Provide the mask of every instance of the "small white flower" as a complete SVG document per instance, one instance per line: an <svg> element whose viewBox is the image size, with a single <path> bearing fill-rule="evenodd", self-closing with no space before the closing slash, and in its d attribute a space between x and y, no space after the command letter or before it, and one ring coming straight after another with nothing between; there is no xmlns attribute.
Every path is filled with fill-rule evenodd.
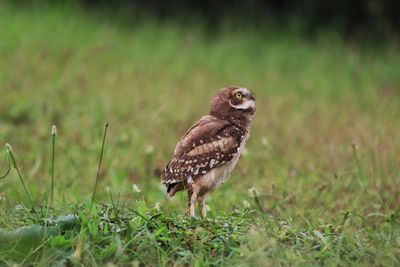
<svg viewBox="0 0 400 267"><path fill-rule="evenodd" d="M266 147L269 145L269 141L267 137L266 138L265 136L261 138L261 144Z"/></svg>
<svg viewBox="0 0 400 267"><path fill-rule="evenodd" d="M154 146L152 145L148 145L145 149L145 153L148 154L152 154L154 150Z"/></svg>
<svg viewBox="0 0 400 267"><path fill-rule="evenodd" d="M251 197L258 196L259 194L258 190L254 187L253 187L248 190L248 191Z"/></svg>
<svg viewBox="0 0 400 267"><path fill-rule="evenodd" d="M53 125L51 130L51 134L54 135L58 134L57 133L57 127L54 125Z"/></svg>
<svg viewBox="0 0 400 267"><path fill-rule="evenodd" d="M112 189L108 186L105 186L105 190L106 192L110 192L111 190Z"/></svg>
<svg viewBox="0 0 400 267"><path fill-rule="evenodd" d="M137 185L135 183L134 185L133 183L132 188L135 193L141 193L141 191Z"/></svg>
<svg viewBox="0 0 400 267"><path fill-rule="evenodd" d="M160 211L161 210L161 206L159 202L157 202L154 207L155 210Z"/></svg>
<svg viewBox="0 0 400 267"><path fill-rule="evenodd" d="M248 201L244 200L243 202L243 206L246 208L249 208L250 207L250 203Z"/></svg>
<svg viewBox="0 0 400 267"><path fill-rule="evenodd" d="M8 152L13 152L13 150L10 144L9 143L5 143L7 144L5 145Z"/></svg>

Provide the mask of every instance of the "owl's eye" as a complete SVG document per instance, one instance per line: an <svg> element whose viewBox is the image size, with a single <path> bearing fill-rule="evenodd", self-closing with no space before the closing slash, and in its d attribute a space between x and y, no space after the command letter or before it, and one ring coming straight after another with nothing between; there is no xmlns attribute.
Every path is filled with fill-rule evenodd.
<svg viewBox="0 0 400 267"><path fill-rule="evenodd" d="M239 92L235 94L235 98L237 99L241 99L243 96L243 94Z"/></svg>

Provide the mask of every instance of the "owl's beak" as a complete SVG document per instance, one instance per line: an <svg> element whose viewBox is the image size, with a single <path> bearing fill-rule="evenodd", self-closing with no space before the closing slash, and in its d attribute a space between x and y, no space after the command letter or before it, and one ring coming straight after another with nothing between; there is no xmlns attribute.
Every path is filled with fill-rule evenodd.
<svg viewBox="0 0 400 267"><path fill-rule="evenodd" d="M250 106L252 110L252 114L254 114L256 110L256 100L254 95L252 94L251 93L249 97L248 95L248 98L251 104L250 105Z"/></svg>
<svg viewBox="0 0 400 267"><path fill-rule="evenodd" d="M253 97L254 98L249 97L248 99L249 99L247 102L247 106L253 110L257 109L256 108L255 98Z"/></svg>

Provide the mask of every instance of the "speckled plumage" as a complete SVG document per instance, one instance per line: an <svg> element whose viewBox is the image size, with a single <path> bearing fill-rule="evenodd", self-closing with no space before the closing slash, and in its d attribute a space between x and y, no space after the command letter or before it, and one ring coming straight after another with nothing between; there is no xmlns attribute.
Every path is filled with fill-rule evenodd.
<svg viewBox="0 0 400 267"><path fill-rule="evenodd" d="M187 189L189 200L189 214L194 217L194 207L196 200L200 202L202 216L206 216L205 203L205 196L222 183L229 175L233 169L247 140L253 115L255 111L255 98L248 89L234 86L230 86L222 89L215 95L211 102L209 115L205 115L190 128L180 140L176 146L173 158L167 165L161 175L161 182L167 186L167 192L172 197L176 192Z"/></svg>

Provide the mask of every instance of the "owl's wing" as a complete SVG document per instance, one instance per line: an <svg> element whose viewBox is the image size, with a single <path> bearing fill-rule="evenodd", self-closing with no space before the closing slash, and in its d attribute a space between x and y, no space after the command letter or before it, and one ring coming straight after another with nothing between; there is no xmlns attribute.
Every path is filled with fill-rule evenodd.
<svg viewBox="0 0 400 267"><path fill-rule="evenodd" d="M205 115L190 128L187 131L181 138L175 148L174 157L179 156L189 151L197 145L200 141L204 142L207 137L211 137L216 135L227 126L230 125L228 121L218 119L210 115Z"/></svg>
<svg viewBox="0 0 400 267"><path fill-rule="evenodd" d="M222 165L231 160L237 153L244 134L239 128L225 120L221 120L209 115L203 117L190 128L181 139L177 145L175 150L175 154L173 158L168 164L162 174L161 179L164 184L169 184L178 183L186 180L190 177L194 180L198 175L203 175L214 168Z"/></svg>

